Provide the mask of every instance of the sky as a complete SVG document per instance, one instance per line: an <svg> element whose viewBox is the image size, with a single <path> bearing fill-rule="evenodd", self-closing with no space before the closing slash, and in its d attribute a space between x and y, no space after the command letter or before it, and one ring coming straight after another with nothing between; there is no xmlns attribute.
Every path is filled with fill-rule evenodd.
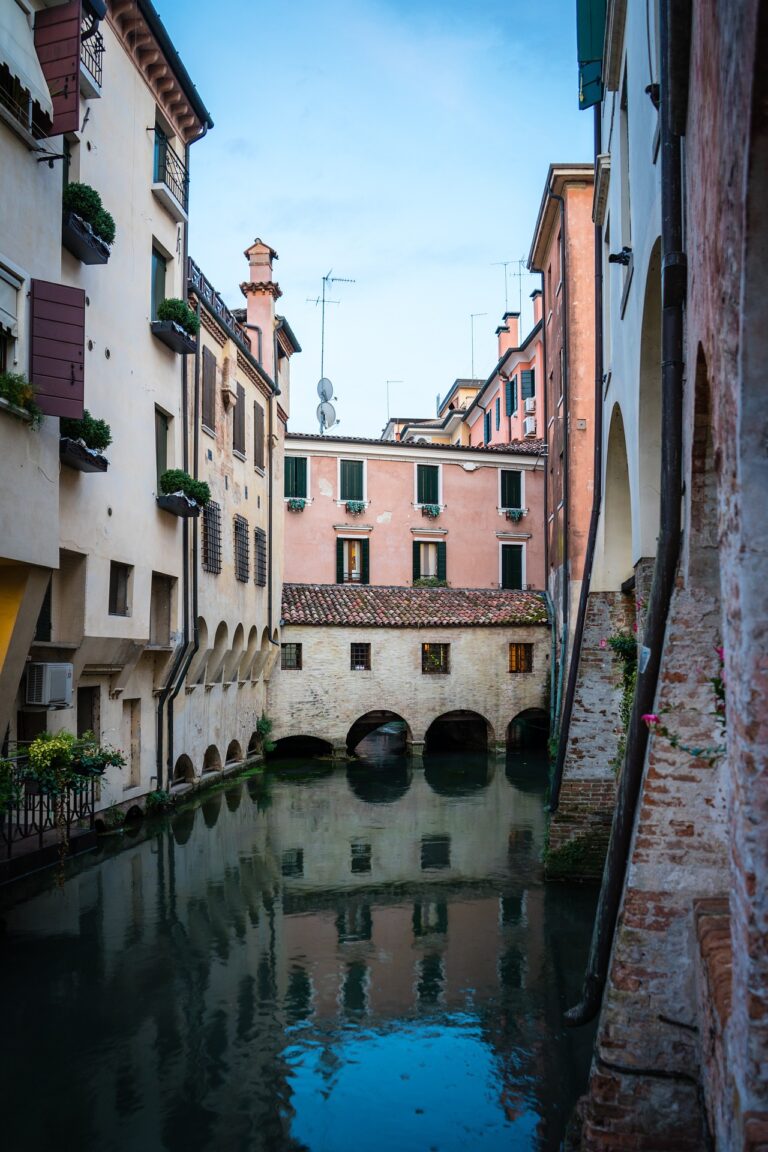
<svg viewBox="0 0 768 1152"><path fill-rule="evenodd" d="M497 360L496 329L506 308L517 311L522 292L523 331L532 326L530 295L539 280L516 263L527 257L550 163L591 160L593 116L578 109L574 1L402 0L284 0L279 5L255 0L155 0L156 6L211 116L215 127L191 149L190 253L230 307L244 305L239 286L248 273L243 251L258 235L279 253L275 272L284 296L277 302L303 349L291 360L290 430L317 433L317 384L320 377L321 308L316 305L326 273L355 283L330 283L325 329L324 374L332 380L340 435L378 436L390 416L430 417L456 377L487 377Z"/></svg>

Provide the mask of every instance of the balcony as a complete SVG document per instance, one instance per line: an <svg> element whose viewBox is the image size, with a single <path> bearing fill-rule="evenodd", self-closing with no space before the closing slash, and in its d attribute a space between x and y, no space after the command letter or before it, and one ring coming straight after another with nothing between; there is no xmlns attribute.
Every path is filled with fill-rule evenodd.
<svg viewBox="0 0 768 1152"><path fill-rule="evenodd" d="M104 40L102 34L93 25L90 17L84 17L81 26L80 67L79 72L81 93L85 99L93 99L100 98L102 85L103 69Z"/></svg>
<svg viewBox="0 0 768 1152"><path fill-rule="evenodd" d="M187 222L189 177L185 164L172 147L164 132L156 126L155 133L154 170L152 192L176 222Z"/></svg>

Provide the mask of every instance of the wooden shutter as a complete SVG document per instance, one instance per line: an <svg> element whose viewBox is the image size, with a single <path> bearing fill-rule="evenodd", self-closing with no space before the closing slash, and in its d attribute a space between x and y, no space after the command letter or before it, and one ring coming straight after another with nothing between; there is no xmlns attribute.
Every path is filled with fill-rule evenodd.
<svg viewBox="0 0 768 1152"><path fill-rule="evenodd" d="M506 589L522 589L522 545L502 545L502 587Z"/></svg>
<svg viewBox="0 0 768 1152"><path fill-rule="evenodd" d="M516 471L501 470L501 506L504 508L519 508L522 506L521 501L521 473Z"/></svg>
<svg viewBox="0 0 768 1152"><path fill-rule="evenodd" d="M497 432L500 428L501 418L501 405L500 398L497 398L495 402L495 425Z"/></svg>
<svg viewBox="0 0 768 1152"><path fill-rule="evenodd" d="M295 479L296 491L295 496L306 499L310 496L307 487L307 459L304 457L296 458Z"/></svg>
<svg viewBox="0 0 768 1152"><path fill-rule="evenodd" d="M215 428L215 413L216 407L215 403L216 389L216 359L214 353L207 347L203 347L202 392L202 424L213 432Z"/></svg>
<svg viewBox="0 0 768 1152"><path fill-rule="evenodd" d="M417 541L413 541L412 548L413 578L414 581L420 579L421 574L420 567L420 543Z"/></svg>
<svg viewBox="0 0 768 1152"><path fill-rule="evenodd" d="M437 504L439 500L438 467L434 465L417 465L417 504Z"/></svg>
<svg viewBox="0 0 768 1152"><path fill-rule="evenodd" d="M516 413L518 409L518 379L516 375L512 379L512 414Z"/></svg>
<svg viewBox="0 0 768 1152"><path fill-rule="evenodd" d="M341 538L337 538L336 543L336 583L344 583L344 540Z"/></svg>
<svg viewBox="0 0 768 1152"><path fill-rule="evenodd" d="M79 82L81 15L81 0L69 0L67 4L37 11L35 15L34 40L36 52L53 101L53 121L48 136L55 136L79 130Z"/></svg>
<svg viewBox="0 0 768 1152"><path fill-rule="evenodd" d="M523 399L530 398L535 395L535 369L521 371L521 395Z"/></svg>
<svg viewBox="0 0 768 1152"><path fill-rule="evenodd" d="M284 457L284 496L288 498L293 496L295 488L296 458Z"/></svg>
<svg viewBox="0 0 768 1152"><path fill-rule="evenodd" d="M350 500L363 501L363 461L354 461L340 460L340 500Z"/></svg>
<svg viewBox="0 0 768 1152"><path fill-rule="evenodd" d="M437 541L437 571L436 575L439 580L447 580L447 546L445 541Z"/></svg>
<svg viewBox="0 0 768 1152"><path fill-rule="evenodd" d="M512 380L508 379L505 383L505 413L507 417L511 416L513 412L512 401Z"/></svg>
<svg viewBox="0 0 768 1152"><path fill-rule="evenodd" d="M245 455L245 391L243 386L239 383L236 384L237 399L234 416L233 425L233 449Z"/></svg>
<svg viewBox="0 0 768 1152"><path fill-rule="evenodd" d="M361 583L366 585L370 583L370 552L368 539L363 539L361 542Z"/></svg>
<svg viewBox="0 0 768 1152"><path fill-rule="evenodd" d="M254 465L263 470L265 466L264 431L265 424L264 419L264 410L260 404L254 401Z"/></svg>
<svg viewBox="0 0 768 1152"><path fill-rule="evenodd" d="M487 410L484 414L484 444L490 443L491 439L491 414Z"/></svg>
<svg viewBox="0 0 768 1152"><path fill-rule="evenodd" d="M45 414L79 419L83 417L84 401L84 328L85 294L82 289L33 279L31 285L30 378L35 390L37 403Z"/></svg>

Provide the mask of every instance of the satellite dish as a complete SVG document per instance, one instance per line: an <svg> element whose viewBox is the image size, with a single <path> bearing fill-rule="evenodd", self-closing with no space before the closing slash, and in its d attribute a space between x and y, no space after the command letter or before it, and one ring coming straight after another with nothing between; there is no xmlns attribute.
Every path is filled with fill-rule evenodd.
<svg viewBox="0 0 768 1152"><path fill-rule="evenodd" d="M323 376L318 383L317 388L317 393L320 398L321 402L327 402L331 400L333 396L333 386L330 380Z"/></svg>
<svg viewBox="0 0 768 1152"><path fill-rule="evenodd" d="M321 432L334 426L336 422L336 414L334 406L330 403L326 401L317 406L316 415L320 425Z"/></svg>

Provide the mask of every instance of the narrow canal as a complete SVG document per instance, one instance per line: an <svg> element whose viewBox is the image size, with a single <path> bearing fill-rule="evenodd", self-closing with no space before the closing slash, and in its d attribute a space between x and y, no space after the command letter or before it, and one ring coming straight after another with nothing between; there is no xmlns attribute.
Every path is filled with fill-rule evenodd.
<svg viewBox="0 0 768 1152"><path fill-rule="evenodd" d="M578 998L596 893L582 888L543 885L540 858L545 836L544 765L530 753L508 760L432 756L419 771L400 759L340 768L293 762L210 793L163 823L79 863L68 880L3 910L1 926L3 1148L10 1152L47 1152L55 1148L105 1152L347 1152L559 1149L568 1115L587 1080L591 1033L563 1031L560 1014Z"/></svg>

